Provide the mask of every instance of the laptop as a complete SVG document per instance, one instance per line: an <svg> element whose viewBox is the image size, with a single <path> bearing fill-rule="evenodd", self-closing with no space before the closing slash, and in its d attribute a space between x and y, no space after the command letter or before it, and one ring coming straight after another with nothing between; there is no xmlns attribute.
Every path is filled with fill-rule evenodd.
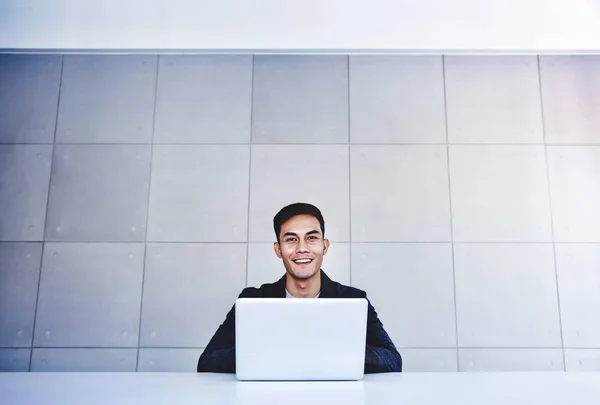
<svg viewBox="0 0 600 405"><path fill-rule="evenodd" d="M366 299L327 298L305 299L281 298L238 298L235 304L236 356L236 375L239 380L268 381L277 380L359 380L363 378L366 346L366 331L368 304Z"/></svg>

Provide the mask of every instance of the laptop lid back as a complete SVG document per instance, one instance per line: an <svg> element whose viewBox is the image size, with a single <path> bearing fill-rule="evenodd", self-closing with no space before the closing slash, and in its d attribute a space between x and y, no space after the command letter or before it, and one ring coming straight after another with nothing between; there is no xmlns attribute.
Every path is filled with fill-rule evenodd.
<svg viewBox="0 0 600 405"><path fill-rule="evenodd" d="M363 377L366 345L366 331L368 304L366 299L341 299L320 298L314 299L270 298L241 298L236 301L235 309L236 335L236 375L239 380L358 380Z"/></svg>

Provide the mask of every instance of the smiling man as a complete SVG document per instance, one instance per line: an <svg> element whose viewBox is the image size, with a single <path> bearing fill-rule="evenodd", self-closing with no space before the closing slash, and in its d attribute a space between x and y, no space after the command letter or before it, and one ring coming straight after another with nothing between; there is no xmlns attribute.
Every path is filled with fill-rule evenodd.
<svg viewBox="0 0 600 405"><path fill-rule="evenodd" d="M265 284L258 288L250 287L243 290L238 297L242 298L366 298L366 293L359 289L343 285L330 279L321 268L323 257L328 251L330 243L325 237L325 225L323 217L319 209L311 204L296 203L282 208L274 217L274 229L277 240L274 244L275 253L283 262L286 274L274 283ZM402 359L384 328L374 308L369 301L365 358L365 373L396 372L402 371ZM210 372L235 373L235 306L229 312L200 357L197 366L197 372Z"/></svg>

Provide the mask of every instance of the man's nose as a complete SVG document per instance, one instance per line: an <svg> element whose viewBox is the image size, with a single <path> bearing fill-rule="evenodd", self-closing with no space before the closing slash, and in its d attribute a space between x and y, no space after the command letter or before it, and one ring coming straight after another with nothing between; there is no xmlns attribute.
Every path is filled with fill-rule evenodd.
<svg viewBox="0 0 600 405"><path fill-rule="evenodd" d="M297 246L297 252L307 252L308 250L308 246L306 242L303 240L301 238Z"/></svg>

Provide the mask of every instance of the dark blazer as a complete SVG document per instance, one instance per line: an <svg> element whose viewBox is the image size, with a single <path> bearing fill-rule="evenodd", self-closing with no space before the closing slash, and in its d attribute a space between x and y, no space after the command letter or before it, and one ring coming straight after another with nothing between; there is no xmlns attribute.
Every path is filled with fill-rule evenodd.
<svg viewBox="0 0 600 405"><path fill-rule="evenodd" d="M365 365L365 373L398 372L402 371L402 359L380 321L374 308L369 301L368 308ZM227 315L225 320L218 329L199 358L196 372L235 373L235 304ZM331 280L321 269L321 285L320 298L367 298L366 292L352 287L346 286ZM286 278L285 275L276 282L263 285L259 288L249 287L244 289L238 297L243 298L285 298Z"/></svg>

